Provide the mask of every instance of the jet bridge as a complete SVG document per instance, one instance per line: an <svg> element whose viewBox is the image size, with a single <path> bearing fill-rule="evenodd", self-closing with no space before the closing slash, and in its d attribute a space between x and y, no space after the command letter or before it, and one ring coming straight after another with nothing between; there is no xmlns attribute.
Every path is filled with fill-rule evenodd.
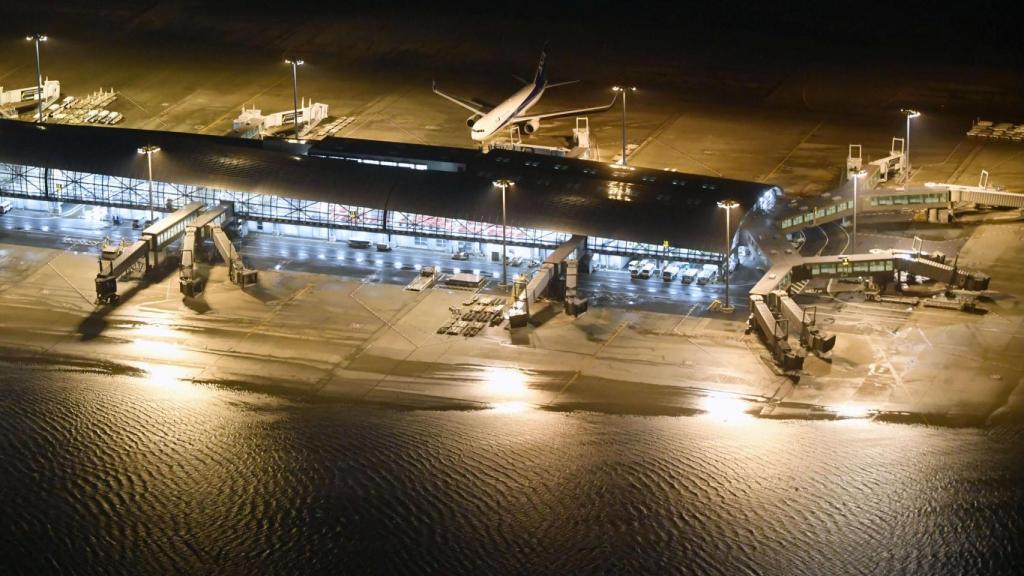
<svg viewBox="0 0 1024 576"><path fill-rule="evenodd" d="M888 181L890 177L894 177L898 178L903 176L905 167L905 140L902 138L893 138L889 155L883 158L869 162L869 165L877 168L878 171L874 181L870 183L872 187L878 183ZM848 158L848 166L850 161Z"/></svg>
<svg viewBox="0 0 1024 576"><path fill-rule="evenodd" d="M789 320L776 315L762 297L757 295L750 295L750 301L752 313L749 322L751 328L758 327L774 359L783 371L794 372L802 369L805 357L805 352L790 345L788 336L789 332Z"/></svg>
<svg viewBox="0 0 1024 576"><path fill-rule="evenodd" d="M790 334L799 339L802 346L817 354L824 354L832 350L836 342L836 335L825 332L816 325L816 308L802 308L783 290L774 290L768 294L768 306L777 314L781 315L787 322L787 327Z"/></svg>
<svg viewBox="0 0 1024 576"><path fill-rule="evenodd" d="M925 186L929 188L943 188L949 191L949 200L951 204L957 203L976 204L1007 208L1024 209L1024 194L1008 192L990 187L989 182L989 173L985 170L981 170L978 186L972 186L944 183L926 182Z"/></svg>
<svg viewBox="0 0 1024 576"><path fill-rule="evenodd" d="M186 205L143 230L140 239L125 249L103 250L99 264L99 272L95 279L97 295L97 303L112 304L119 300L117 293L117 279L132 269L141 269L145 274L157 266L159 256L165 248L184 233L188 224L195 220L204 206L202 202L193 202Z"/></svg>
<svg viewBox="0 0 1024 576"><path fill-rule="evenodd" d="M205 287L205 280L196 274L196 245L206 237L212 238L215 247L223 260L229 267L229 277L231 282L244 288L257 283L257 271L246 268L240 256L222 228L222 224L230 222L233 217L230 203L223 203L218 207L203 213L187 227L183 244L181 261L179 271L180 292L189 298L201 294Z"/></svg>
<svg viewBox="0 0 1024 576"><path fill-rule="evenodd" d="M510 324L514 327L524 325L527 320L538 311L537 299L547 291L551 282L557 282L561 274L563 265L573 253L586 244L586 236L573 235L570 239L563 243L546 258L539 270L535 273L519 296L513 308L510 312ZM570 297L573 303L570 311L575 314L581 313L586 310L586 301L577 299L575 293L576 269L576 262L572 261L572 270L568 277L571 293Z"/></svg>

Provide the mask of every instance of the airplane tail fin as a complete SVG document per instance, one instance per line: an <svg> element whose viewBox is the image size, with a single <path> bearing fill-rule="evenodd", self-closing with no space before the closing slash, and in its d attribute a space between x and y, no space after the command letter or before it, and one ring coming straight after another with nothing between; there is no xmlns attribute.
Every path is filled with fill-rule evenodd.
<svg viewBox="0 0 1024 576"><path fill-rule="evenodd" d="M534 78L534 83L538 84L542 84L546 83L546 44L544 50L542 50Z"/></svg>

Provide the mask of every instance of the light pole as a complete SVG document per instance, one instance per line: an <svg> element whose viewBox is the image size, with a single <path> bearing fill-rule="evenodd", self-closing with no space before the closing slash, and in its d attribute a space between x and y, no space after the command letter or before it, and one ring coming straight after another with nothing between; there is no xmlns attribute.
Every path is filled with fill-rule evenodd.
<svg viewBox="0 0 1024 576"><path fill-rule="evenodd" d="M908 109L902 109L901 111L906 117L906 135L904 156L904 160L906 172L906 179L909 180L911 172L910 155L910 135L911 119L918 117L921 115L919 111Z"/></svg>
<svg viewBox="0 0 1024 576"><path fill-rule="evenodd" d="M297 68L305 63L302 59L286 59L285 63L290 64L293 72L293 107L294 115L293 122L295 130L295 137L298 138L298 107L297 84Z"/></svg>
<svg viewBox="0 0 1024 576"><path fill-rule="evenodd" d="M26 40L34 42L36 60L37 76L37 81L38 115L37 122L43 123L43 83L41 70L40 51L40 43L47 41L47 36L39 33L26 36Z"/></svg>
<svg viewBox="0 0 1024 576"><path fill-rule="evenodd" d="M634 86L615 86L611 89L617 93L621 93L622 97L622 148L621 165L625 166L627 163L626 151L627 147L626 120L627 92L636 92L637 88Z"/></svg>
<svg viewBox="0 0 1024 576"><path fill-rule="evenodd" d="M857 213L859 208L858 203L858 183L859 179L868 173L864 170L860 170L852 174L853 178L853 230L852 247L853 253L856 253L857 247Z"/></svg>
<svg viewBox="0 0 1024 576"><path fill-rule="evenodd" d="M732 242L731 231L731 220L730 222L731 209L735 208L739 206L738 202L730 200L726 200L717 202L718 207L725 209L726 217L726 249L724 266L725 286L725 301L724 305L721 309L723 312L730 313L734 310L729 301L729 260L731 256L731 246Z"/></svg>
<svg viewBox="0 0 1024 576"><path fill-rule="evenodd" d="M501 188L502 194L502 286L508 286L507 275L507 267L506 246L507 242L506 229L506 192L508 187L514 186L514 182L508 179L503 178L493 182L494 185Z"/></svg>
<svg viewBox="0 0 1024 576"><path fill-rule="evenodd" d="M137 149L139 154L145 154L147 158L148 178L148 187L149 201L150 219L151 223L154 219L153 190L152 161L152 153L160 151L160 147L153 145L147 145Z"/></svg>

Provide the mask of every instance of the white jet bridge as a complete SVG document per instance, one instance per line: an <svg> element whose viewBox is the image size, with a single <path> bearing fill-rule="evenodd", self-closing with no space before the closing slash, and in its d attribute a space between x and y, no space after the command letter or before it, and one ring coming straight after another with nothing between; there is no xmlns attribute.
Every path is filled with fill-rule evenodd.
<svg viewBox="0 0 1024 576"><path fill-rule="evenodd" d="M117 279L130 270L142 266L146 273L158 265L160 255L165 248L184 233L188 224L197 218L205 205L201 202L191 202L143 230L140 239L125 249L112 251L104 250L99 261L99 271L95 280L97 296L97 303L110 304L118 302L117 287Z"/></svg>
<svg viewBox="0 0 1024 576"><path fill-rule="evenodd" d="M239 116L233 121L232 130L233 134L245 138L260 138L271 135L286 129L291 125L297 123L299 127L298 137L303 138L320 123L327 118L329 109L327 104L309 101L308 103L303 99L301 107L297 109L298 117L296 122L296 110L290 110L263 115L261 110L254 107L247 109L243 107Z"/></svg>
<svg viewBox="0 0 1024 576"><path fill-rule="evenodd" d="M27 108L30 103L35 103L39 98L39 87L35 86L10 90L5 91L0 85L0 117L16 117L20 109ZM58 99L60 95L60 81L46 79L42 86L42 94L44 102L44 108Z"/></svg>
<svg viewBox="0 0 1024 576"><path fill-rule="evenodd" d="M566 282L565 286L566 312L576 316L585 312L587 307L587 299L577 299L576 286L578 268L577 260L568 258L574 253L585 246L586 236L574 235L549 255L518 296L509 316L511 327L521 327L530 319L537 316L551 305L538 303L538 298L545 293L552 282L557 282L562 270L563 262L566 266Z"/></svg>
<svg viewBox="0 0 1024 576"><path fill-rule="evenodd" d="M215 248L229 268L229 278L231 282L244 288L256 284L258 275L256 270L247 268L234 246L223 230L222 225L232 220L232 212L230 203L222 203L221 205L202 214L187 226L183 242L179 272L180 292L187 297L194 297L202 293L205 287L206 280L198 276L196 269L196 245L208 236L212 238Z"/></svg>

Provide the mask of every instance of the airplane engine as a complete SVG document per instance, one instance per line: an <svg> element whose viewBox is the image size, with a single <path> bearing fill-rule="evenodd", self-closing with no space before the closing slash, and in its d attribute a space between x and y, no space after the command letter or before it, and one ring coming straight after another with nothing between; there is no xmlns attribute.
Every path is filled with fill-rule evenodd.
<svg viewBox="0 0 1024 576"><path fill-rule="evenodd" d="M475 114L469 117L468 117L466 122L468 127L472 128L477 120L481 117L480 116Z"/></svg>
<svg viewBox="0 0 1024 576"><path fill-rule="evenodd" d="M533 134L539 127L541 123L537 120L531 120L526 122L521 125L522 132L528 135Z"/></svg>

